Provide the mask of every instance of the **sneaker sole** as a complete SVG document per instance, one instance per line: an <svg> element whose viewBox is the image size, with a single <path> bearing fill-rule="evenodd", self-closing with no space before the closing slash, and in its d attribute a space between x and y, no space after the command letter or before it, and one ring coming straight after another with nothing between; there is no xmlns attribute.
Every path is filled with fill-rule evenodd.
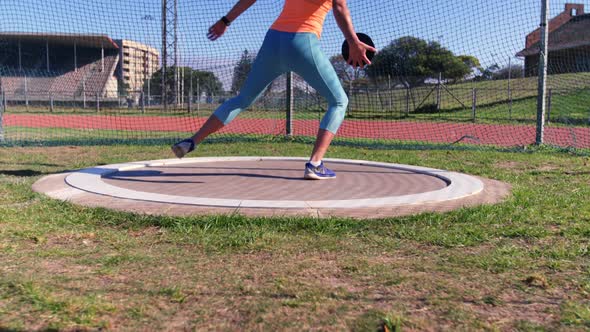
<svg viewBox="0 0 590 332"><path fill-rule="evenodd" d="M182 158L186 155L183 151L179 146L173 145L171 148L173 152L177 158Z"/></svg>
<svg viewBox="0 0 590 332"><path fill-rule="evenodd" d="M337 176L331 177L321 177L316 175L312 173L305 173L304 175L304 179L311 180L329 180L337 178L335 177Z"/></svg>

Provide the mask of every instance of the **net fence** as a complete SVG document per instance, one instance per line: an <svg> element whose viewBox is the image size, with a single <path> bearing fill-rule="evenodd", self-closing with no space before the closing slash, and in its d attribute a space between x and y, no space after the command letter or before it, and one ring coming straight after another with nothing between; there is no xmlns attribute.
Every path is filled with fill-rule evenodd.
<svg viewBox="0 0 590 332"><path fill-rule="evenodd" d="M122 0L78 1L2 0L0 4L0 144L99 144L111 142L132 143L158 141L172 142L197 130L220 104L238 94L268 29L281 12L285 0L259 0L230 26L224 36L212 43L206 36L208 28L229 10L236 2L223 0ZM356 71L345 63L340 54L343 37L332 14L327 16L321 40L322 51L329 57L349 98L347 115L338 133L338 141L359 144L401 144L417 147L448 145L480 147L516 147L534 144L539 127L537 122L540 44L541 0L373 1L349 0L348 4L356 31L370 35L379 51L370 66ZM543 143L567 148L590 149L590 13L590 1L569 2L552 0L549 4L549 22L546 106ZM253 105L216 135L220 138L251 139L283 137L288 133L297 138L314 139L328 102L295 72L290 83L286 74L272 82Z"/></svg>

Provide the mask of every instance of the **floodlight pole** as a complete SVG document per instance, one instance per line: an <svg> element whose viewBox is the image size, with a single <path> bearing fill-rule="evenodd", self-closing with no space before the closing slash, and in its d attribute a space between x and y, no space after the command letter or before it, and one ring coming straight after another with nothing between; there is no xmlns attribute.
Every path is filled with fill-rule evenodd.
<svg viewBox="0 0 590 332"><path fill-rule="evenodd" d="M167 56L166 25L167 18L166 15L166 0L162 0L162 16L161 20L162 36L162 58L161 81L161 100L165 113L167 110L167 99L166 78Z"/></svg>
<svg viewBox="0 0 590 332"><path fill-rule="evenodd" d="M174 0L173 9L173 41L174 55L173 53L174 61L174 83L175 88L174 93L176 100L176 105L179 105L180 101L179 90L180 85L179 82L178 57L178 39L177 30L178 26L177 13L177 0Z"/></svg>
<svg viewBox="0 0 590 332"><path fill-rule="evenodd" d="M162 69L161 88L164 111L167 111L167 107L168 99L174 99L175 103L178 103L178 98L177 94L178 86L178 61L177 52L178 48L177 29L177 0L162 0ZM168 93L167 75L169 62L172 62L174 70L173 81L170 85L172 89L171 93L173 98L169 98Z"/></svg>
<svg viewBox="0 0 590 332"><path fill-rule="evenodd" d="M541 0L542 4L540 30L540 43L539 56L538 79L537 117L536 142L537 145L543 144L544 140L544 130L545 118L546 102L547 88L546 84L548 57L548 41L549 29L548 22L549 0Z"/></svg>

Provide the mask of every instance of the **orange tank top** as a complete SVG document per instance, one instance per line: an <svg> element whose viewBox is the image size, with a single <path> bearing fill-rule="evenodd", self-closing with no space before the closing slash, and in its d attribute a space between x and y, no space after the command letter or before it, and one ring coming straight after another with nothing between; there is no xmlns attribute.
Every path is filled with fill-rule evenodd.
<svg viewBox="0 0 590 332"><path fill-rule="evenodd" d="M319 39L321 36L323 26L326 15L332 8L332 0L285 0L285 2L283 10L278 18L271 27L271 29L286 32L308 32L315 33Z"/></svg>

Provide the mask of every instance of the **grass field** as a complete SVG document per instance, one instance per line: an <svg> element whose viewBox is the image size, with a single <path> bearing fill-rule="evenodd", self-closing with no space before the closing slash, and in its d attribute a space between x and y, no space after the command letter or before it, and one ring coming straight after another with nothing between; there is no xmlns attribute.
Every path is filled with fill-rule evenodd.
<svg viewBox="0 0 590 332"><path fill-rule="evenodd" d="M528 77L509 80L496 80L476 82L467 82L446 85L440 92L440 111L436 110L436 86L415 87L408 96L406 89L397 89L390 91L374 91L352 95L348 113L351 118L389 118L393 119L406 118L428 121L476 121L482 123L532 123L536 122L537 102L537 77ZM552 94L551 105L555 124L590 126L590 73L576 73L573 74L549 75L547 85ZM476 113L474 118L472 113L473 99L473 90L476 90Z"/></svg>
<svg viewBox="0 0 590 332"><path fill-rule="evenodd" d="M379 331L420 330L583 331L590 328L590 159L542 148L526 153L433 150L425 151L386 150L333 146L328 157L366 159L448 169L505 181L513 186L512 196L502 204L464 209L443 214L428 213L416 216L368 221L364 220L296 218L246 218L235 215L179 218L135 215L53 201L31 191L31 185L43 175L101 164L171 157L167 146L114 146L66 147L0 148L0 331L59 329L64 330L328 330ZM258 143L202 144L197 156L250 155L307 156L311 146L293 142L264 142Z"/></svg>

